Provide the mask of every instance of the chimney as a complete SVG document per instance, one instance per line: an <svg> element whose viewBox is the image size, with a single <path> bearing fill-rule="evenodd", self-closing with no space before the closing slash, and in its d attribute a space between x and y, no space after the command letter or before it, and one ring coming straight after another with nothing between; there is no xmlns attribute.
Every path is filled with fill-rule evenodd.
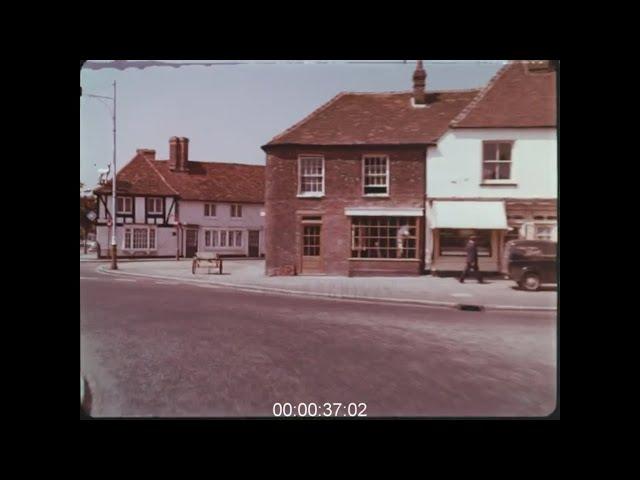
<svg viewBox="0 0 640 480"><path fill-rule="evenodd" d="M418 105L426 105L426 93L425 95L426 78L427 74L423 67L422 60L418 60L413 76L413 104L417 106Z"/></svg>
<svg viewBox="0 0 640 480"><path fill-rule="evenodd" d="M170 137L169 146L169 166L171 170L175 170L179 164L180 146L178 137Z"/></svg>
<svg viewBox="0 0 640 480"><path fill-rule="evenodd" d="M181 137L179 140L179 168L176 170L183 171L188 171L189 163L188 165L189 159L188 151L189 143L189 139L185 137Z"/></svg>
<svg viewBox="0 0 640 480"><path fill-rule="evenodd" d="M153 149L137 149L137 153L143 155L148 159L152 161L156 160L156 151Z"/></svg>

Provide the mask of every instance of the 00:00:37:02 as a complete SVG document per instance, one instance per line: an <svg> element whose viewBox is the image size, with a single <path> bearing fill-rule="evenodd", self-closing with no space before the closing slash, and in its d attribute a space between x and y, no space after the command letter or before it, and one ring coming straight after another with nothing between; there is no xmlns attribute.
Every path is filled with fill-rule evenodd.
<svg viewBox="0 0 640 480"><path fill-rule="evenodd" d="M330 417L334 416L355 417L367 417L366 411L367 407L366 403L351 403L345 404L337 402L329 403L330 402L320 403L304 403L292 404L287 402L283 403L275 402L272 410L274 417L294 417L298 416L303 417Z"/></svg>

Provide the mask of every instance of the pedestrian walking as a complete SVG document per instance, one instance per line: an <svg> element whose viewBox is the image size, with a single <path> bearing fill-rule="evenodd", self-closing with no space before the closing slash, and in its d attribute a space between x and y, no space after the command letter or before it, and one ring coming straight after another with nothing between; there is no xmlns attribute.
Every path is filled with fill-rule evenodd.
<svg viewBox="0 0 640 480"><path fill-rule="evenodd" d="M474 270L477 276L478 283L484 283L482 273L479 268L478 257L478 250L476 240L478 239L474 236L471 236L466 246L466 264L461 276L459 279L459 283L464 283L465 278L471 270Z"/></svg>

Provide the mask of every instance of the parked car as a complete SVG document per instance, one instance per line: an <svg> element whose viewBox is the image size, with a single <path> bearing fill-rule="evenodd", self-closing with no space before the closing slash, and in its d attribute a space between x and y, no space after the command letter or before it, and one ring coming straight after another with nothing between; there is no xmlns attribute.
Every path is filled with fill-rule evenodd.
<svg viewBox="0 0 640 480"><path fill-rule="evenodd" d="M503 272L516 282L520 288L531 291L538 290L542 284L557 284L557 270L556 259L557 243L552 241L534 240L514 240L506 243L503 264Z"/></svg>

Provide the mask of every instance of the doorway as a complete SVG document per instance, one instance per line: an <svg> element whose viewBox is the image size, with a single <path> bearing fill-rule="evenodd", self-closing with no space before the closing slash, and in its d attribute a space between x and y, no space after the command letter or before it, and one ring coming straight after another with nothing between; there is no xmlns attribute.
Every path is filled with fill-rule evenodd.
<svg viewBox="0 0 640 480"><path fill-rule="evenodd" d="M302 252L301 273L303 274L322 273L321 240L321 224L303 224L302 247Z"/></svg>
<svg viewBox="0 0 640 480"><path fill-rule="evenodd" d="M198 249L198 229L186 228L185 245L185 257L189 258L194 257Z"/></svg>
<svg viewBox="0 0 640 480"><path fill-rule="evenodd" d="M259 230L249 230L248 237L248 257L259 257Z"/></svg>

